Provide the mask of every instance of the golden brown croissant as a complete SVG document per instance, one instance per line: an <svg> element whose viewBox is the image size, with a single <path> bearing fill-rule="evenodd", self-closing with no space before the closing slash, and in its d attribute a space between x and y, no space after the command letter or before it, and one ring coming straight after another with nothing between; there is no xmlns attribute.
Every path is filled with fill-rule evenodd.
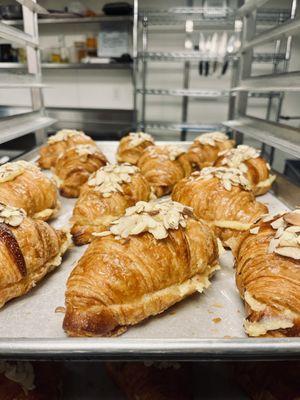
<svg viewBox="0 0 300 400"><path fill-rule="evenodd" d="M41 172L40 168L31 163L24 161L18 161L16 162L8 163L0 167L0 202L5 204L24 209L28 216L36 219L47 220L56 214L60 206L57 196L57 189L55 183L49 178Z"/></svg>
<svg viewBox="0 0 300 400"><path fill-rule="evenodd" d="M222 152L220 156L216 162L215 166L221 166L240 169L245 175L249 181L251 185L253 191L256 196L265 194L271 187L272 184L275 179L275 176L270 175L270 166L263 158L259 156L261 154L257 150L252 147L244 145L239 145L238 147L224 152Z"/></svg>
<svg viewBox="0 0 300 400"><path fill-rule="evenodd" d="M66 233L54 229L45 222L38 220L34 220L26 216L24 210L0 204L0 307L13 298L18 297L28 292L39 281L48 273L57 267L61 264L61 257L68 247L69 241Z"/></svg>
<svg viewBox="0 0 300 400"><path fill-rule="evenodd" d="M169 145L165 146L152 146L145 149L138 163L138 166L145 177L153 188L156 195L158 197L169 194L174 186L177 182L191 173L191 166L187 158L185 151L182 147L174 145Z"/></svg>
<svg viewBox="0 0 300 400"><path fill-rule="evenodd" d="M154 144L154 140L152 136L148 134L141 132L131 133L121 139L119 145L116 158L118 162L123 163L127 162L133 165L136 165L144 150L146 148Z"/></svg>
<svg viewBox="0 0 300 400"><path fill-rule="evenodd" d="M196 216L203 219L208 222L215 231L216 235L220 238L225 246L230 248L234 251L240 239L241 234L250 227L252 222L268 211L267 207L263 204L256 201L253 193L250 188L249 182L240 170L231 168L222 168L208 167L199 172L195 172L189 177L179 182L175 187L172 194L172 199L188 206L192 207Z"/></svg>
<svg viewBox="0 0 300 400"><path fill-rule="evenodd" d="M235 374L235 378L252 400L295 400L299 399L300 391L300 361L269 361L267 362L239 362L234 364Z"/></svg>
<svg viewBox="0 0 300 400"><path fill-rule="evenodd" d="M275 216L264 216L247 234L241 243L236 256L236 277L237 285L241 295L245 302L247 317L245 323L245 329L249 336L300 336L300 209Z"/></svg>
<svg viewBox="0 0 300 400"><path fill-rule="evenodd" d="M83 186L82 190L73 210L71 234L76 245L82 245L91 242L94 237L93 233L107 230L108 226L115 220L124 215L126 209L141 200L148 201L151 195L151 189L147 181L137 167L127 164L116 165L118 164L103 167L91 176L87 184Z"/></svg>
<svg viewBox="0 0 300 400"><path fill-rule="evenodd" d="M125 216L114 222L109 231L98 234L104 237L95 238L75 267L67 282L66 301L66 312L63 326L69 336L109 336L123 333L127 327L159 313L197 291L202 292L209 284L209 278L213 271L217 269L218 249L217 242L210 228L204 223L194 218L191 209L180 204L169 201L162 202L139 202L133 207L127 209Z"/></svg>
<svg viewBox="0 0 300 400"><path fill-rule="evenodd" d="M55 400L60 398L60 385L61 381L60 376L60 368L58 368L57 363L53 364L42 362L44 363L36 363L8 361L0 361L0 400Z"/></svg>
<svg viewBox="0 0 300 400"><path fill-rule="evenodd" d="M189 365L180 363L164 362L159 362L155 363L151 362L146 363L140 362L113 362L111 363L106 363L106 368L109 374L117 385L125 395L127 400L192 400L191 389L192 384L190 377L191 373Z"/></svg>
<svg viewBox="0 0 300 400"><path fill-rule="evenodd" d="M103 153L95 145L78 145L68 149L58 157L54 170L55 178L58 183L60 194L65 197L78 197L82 186L86 183L91 174L107 163L107 160Z"/></svg>
<svg viewBox="0 0 300 400"><path fill-rule="evenodd" d="M55 166L58 156L62 153L67 149L76 145L83 144L88 144L96 146L96 143L88 136L83 133L84 132L68 129L64 129L59 131L53 136L49 137L47 144L40 149L40 157L38 161L39 166L44 169L49 169Z"/></svg>
<svg viewBox="0 0 300 400"><path fill-rule="evenodd" d="M229 139L227 135L221 132L213 132L209 133L206 133L199 136L195 139L193 143L188 150L187 155L188 159L195 170L197 170L214 165L214 164L218 157L219 153L230 149L234 146L235 142Z"/></svg>

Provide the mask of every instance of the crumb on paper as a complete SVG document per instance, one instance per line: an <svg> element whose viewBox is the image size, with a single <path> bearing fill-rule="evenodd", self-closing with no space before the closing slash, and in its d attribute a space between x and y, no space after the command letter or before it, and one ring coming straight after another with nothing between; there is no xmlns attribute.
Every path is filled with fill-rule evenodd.
<svg viewBox="0 0 300 400"><path fill-rule="evenodd" d="M177 311L173 310L168 313L171 315L175 315L177 313L175 312Z"/></svg>
<svg viewBox="0 0 300 400"><path fill-rule="evenodd" d="M65 313L66 309L65 311L65 307L59 306L55 309L55 313Z"/></svg>
<svg viewBox="0 0 300 400"><path fill-rule="evenodd" d="M227 339L232 339L233 337L229 335L226 335L222 338Z"/></svg>
<svg viewBox="0 0 300 400"><path fill-rule="evenodd" d="M223 305L218 303L214 303L216 304L212 304L213 307L218 308L223 308Z"/></svg>
<svg viewBox="0 0 300 400"><path fill-rule="evenodd" d="M219 317L215 318L213 318L212 321L216 324L221 322L223 320Z"/></svg>

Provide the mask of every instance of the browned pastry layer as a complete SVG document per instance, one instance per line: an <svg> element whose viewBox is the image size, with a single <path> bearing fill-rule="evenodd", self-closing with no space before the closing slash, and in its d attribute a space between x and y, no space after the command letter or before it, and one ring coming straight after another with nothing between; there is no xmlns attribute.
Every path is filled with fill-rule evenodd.
<svg viewBox="0 0 300 400"><path fill-rule="evenodd" d="M47 363L46 362L40 363L16 362L1 362L0 363L0 400L58 400L60 397L61 373L61 368L57 363L53 364Z"/></svg>
<svg viewBox="0 0 300 400"><path fill-rule="evenodd" d="M61 256L66 249L68 240L66 234L61 231L55 230L46 223L42 221L35 220L25 217L20 225L15 227L4 224L0 224L0 307L13 298L18 297L28 292L39 281L48 273L57 267L61 262Z"/></svg>
<svg viewBox="0 0 300 400"><path fill-rule="evenodd" d="M136 133L131 133L120 140L116 158L118 162L123 163L129 163L133 165L136 165L144 150L146 148L154 144L153 138L149 135L142 132L138 132Z"/></svg>
<svg viewBox="0 0 300 400"><path fill-rule="evenodd" d="M235 142L227 137L223 134L219 132L215 132L207 134L202 135L198 138L203 138L204 135L209 136L210 140L203 140L202 144L197 137L189 148L187 154L188 159L195 170L202 169L202 168L212 166L219 157L219 153L230 149L234 146ZM224 136L223 140L213 140L215 134L219 135Z"/></svg>
<svg viewBox="0 0 300 400"><path fill-rule="evenodd" d="M56 135L52 136L48 139L48 143L40 149L40 157L38 161L39 166L44 169L49 169L55 166L58 157L67 149L74 146L84 144L88 144L96 146L96 144L90 137L79 131L66 129L62 129L64 130L58 131Z"/></svg>
<svg viewBox="0 0 300 400"><path fill-rule="evenodd" d="M59 209L59 205L56 186L54 182L44 174L41 171L38 167L31 163L23 161L19 161L6 164L0 167L0 203L24 209L28 216L46 221L55 215Z"/></svg>
<svg viewBox="0 0 300 400"><path fill-rule="evenodd" d="M231 185L230 190L226 189L222 180L215 176L207 177L210 179L205 179L195 171L189 178L185 178L176 185L172 194L172 199L188 206L192 207L196 216L203 219L208 222L225 246L230 248L234 251L244 231L260 216L264 214L268 211L267 207L263 204L256 201L253 192L245 189L242 185Z"/></svg>
<svg viewBox="0 0 300 400"><path fill-rule="evenodd" d="M236 281L240 293L245 302L246 312L245 330L251 336L274 336L279 337L300 336L300 244L297 245L297 234L293 234L289 229L283 234L282 228L278 231L278 225L271 219L264 223L264 218L246 234L237 252L236 259ZM279 242L283 243L284 247L275 247ZM300 222L296 228L300 233Z"/></svg>
<svg viewBox="0 0 300 400"><path fill-rule="evenodd" d="M106 363L106 368L109 374L128 400L192 400L191 389L190 368L188 364L178 363L162 362L145 364L141 362Z"/></svg>
<svg viewBox="0 0 300 400"><path fill-rule="evenodd" d="M127 327L159 313L197 291L201 292L209 283L208 278L217 267L218 249L216 240L211 230L206 224L191 217L184 220L187 227L169 230L167 235L160 236L166 232L161 225L156 225L154 220L157 216L153 210L148 214L142 213L140 222L134 222L136 215L132 216L133 226L129 226L126 218L120 219L119 227L125 236L130 230L141 233L120 239L111 235L94 239L73 270L67 282L66 301L66 312L63 327L69 336L109 336L123 333ZM142 222L145 228L156 226L154 233L143 231ZM174 226L174 211L171 211L170 217ZM161 239L157 239L152 235L157 233ZM142 202L138 202L135 208L140 207ZM115 225L110 229L117 229ZM149 215L154 215L152 220Z"/></svg>
<svg viewBox="0 0 300 400"><path fill-rule="evenodd" d="M107 163L107 160L103 153L97 147L88 145L79 145L68 149L62 154L58 158L54 169L54 173L58 182L60 194L65 197L78 197L82 186L86 183L92 173L96 171Z"/></svg>
<svg viewBox="0 0 300 400"><path fill-rule="evenodd" d="M295 400L299 399L300 393L300 365L299 361L277 362L252 362L236 363L234 367L235 369L235 378L252 400Z"/></svg>
<svg viewBox="0 0 300 400"><path fill-rule="evenodd" d="M147 201L150 199L151 189L147 181L141 173L137 171L132 176L130 182L124 182L120 185L121 191L112 192L108 197L94 186L84 185L81 191L80 196L75 205L71 221L73 225L71 229L73 240L76 245L83 245L91 242L94 238L93 233L105 231L111 222L124 215L126 208L132 206L137 202L142 200Z"/></svg>
<svg viewBox="0 0 300 400"><path fill-rule="evenodd" d="M146 149L139 160L138 165L142 173L146 178L150 184L152 186L157 197L160 197L169 194L176 183L191 173L191 166L184 151L180 153L180 149L176 152L176 146L151 146Z"/></svg>
<svg viewBox="0 0 300 400"><path fill-rule="evenodd" d="M275 176L270 176L270 167L266 161L261 157L259 157L259 153L253 148L243 145L239 145L236 149L232 149L226 152L217 159L215 166L224 166L238 168L243 172L250 183L253 191L256 196L262 195L268 192L271 187L273 180L274 182Z"/></svg>

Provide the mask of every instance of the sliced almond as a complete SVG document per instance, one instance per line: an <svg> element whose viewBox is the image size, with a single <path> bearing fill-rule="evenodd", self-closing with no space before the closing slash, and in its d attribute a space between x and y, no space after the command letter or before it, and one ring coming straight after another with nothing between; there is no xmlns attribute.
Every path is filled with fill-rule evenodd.
<svg viewBox="0 0 300 400"><path fill-rule="evenodd" d="M292 225L296 226L300 226L300 210L296 210L285 214L283 217L286 222Z"/></svg>
<svg viewBox="0 0 300 400"><path fill-rule="evenodd" d="M255 227L251 229L250 229L249 233L250 231L250 233L256 235L254 234L258 234L260 227Z"/></svg>
<svg viewBox="0 0 300 400"><path fill-rule="evenodd" d="M279 255L292 258L298 260L300 260L300 248L292 247L278 247L280 248L276 248L274 252Z"/></svg>

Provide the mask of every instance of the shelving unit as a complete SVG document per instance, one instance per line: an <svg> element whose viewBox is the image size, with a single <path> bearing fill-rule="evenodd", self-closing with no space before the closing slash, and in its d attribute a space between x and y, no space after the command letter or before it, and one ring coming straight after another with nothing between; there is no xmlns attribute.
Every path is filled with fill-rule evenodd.
<svg viewBox="0 0 300 400"><path fill-rule="evenodd" d="M238 36L240 29L236 24L236 14L231 8L178 7L165 10L146 10L138 11L138 0L136 0L135 6L138 17L135 25L136 34L140 32L142 49L136 44L134 51L136 53L134 70L136 77L134 82L138 82L138 74L141 70L141 83L135 87L135 104L138 104L137 96L142 95L140 117L137 122L137 128L147 131L147 129L167 129L171 126L173 131L174 126L181 130L180 140L185 140L188 130L184 127L189 126L187 119L189 98L202 98L208 100L225 99L229 98L229 102L234 102L233 98L239 89L232 91L207 89L203 90L189 89L189 81L190 71L193 65L202 61L229 63L234 73L240 56L236 52L226 56L221 60L217 57L211 57L208 53L204 54L198 51L149 51L148 47L150 27L162 25L166 28L179 25L188 39L189 35L185 28L186 21L190 18L193 22L194 29L203 30L210 30L229 29ZM182 113L181 124L170 124L157 121L147 121L146 116L147 95L182 97ZM150 62L183 62L183 87L174 89L152 88L147 87L147 81ZM286 21L289 17L289 11L274 9L270 10L260 10L256 16L259 23L259 31L264 27L279 22ZM270 63L277 64L286 59L286 54L278 51L273 53L255 53L252 58L252 62L259 63ZM218 124L212 125L192 124L194 132L200 132L204 130L214 130L218 128ZM279 96L277 88L271 97L268 93L251 93L252 97L274 98ZM277 34L282 34L281 25L270 30L276 30ZM231 79L234 87L235 80Z"/></svg>
<svg viewBox="0 0 300 400"><path fill-rule="evenodd" d="M34 131L37 145L43 143L46 139L45 129L56 121L52 118L47 117L44 106L42 88L44 86L41 81L41 69L37 17L37 13L41 12L43 13L48 12L41 7L37 5L35 0L31 0L21 1L23 9L23 19L24 31L8 25L0 20L0 37L12 42L26 47L27 59L27 74L23 74L19 76L2 72L0 74L0 88L28 88L31 92L32 111L25 114L0 119L0 144L25 135Z"/></svg>
<svg viewBox="0 0 300 400"><path fill-rule="evenodd" d="M41 68L44 69L78 69L83 70L87 69L95 70L102 69L131 70L133 65L129 63L110 63L104 64L98 63L100 64L86 63L88 64L80 63L71 64L65 63L41 63ZM0 69L10 70L11 69L18 69L22 70L27 68L27 65L18 63L11 62L9 63L0 63Z"/></svg>
<svg viewBox="0 0 300 400"><path fill-rule="evenodd" d="M38 25L51 24L63 24L94 23L105 22L118 21L116 22L125 21L132 21L132 16L110 16L102 15L104 16L82 17L57 17L55 18L50 16L49 18L38 18ZM3 22L8 25L23 25L23 20L4 20Z"/></svg>
<svg viewBox="0 0 300 400"><path fill-rule="evenodd" d="M223 124L232 130L237 141L242 142L245 135L260 141L263 145L263 149L271 164L273 161L275 148L298 158L300 157L300 130L289 126L278 123L280 118L282 103L285 93L290 92L300 92L300 71L289 72L288 67L291 51L292 35L300 31L300 18L295 18L297 2L293 0L291 5L290 18L280 25L276 27L255 35L257 22L256 16L258 8L265 4L264 0L250 0L238 10L237 15L243 18L243 39L241 49L239 53L239 67L234 78L236 84L232 89L232 94L234 101L230 102L229 114L231 119ZM276 49L285 48L285 61L281 69L274 66L272 74L252 76L253 51L255 47L276 40ZM258 94L263 92L270 95L265 119L255 118L248 114L248 100L250 91ZM271 108L273 104L273 91L278 91L279 99L276 105L275 117L271 118Z"/></svg>

